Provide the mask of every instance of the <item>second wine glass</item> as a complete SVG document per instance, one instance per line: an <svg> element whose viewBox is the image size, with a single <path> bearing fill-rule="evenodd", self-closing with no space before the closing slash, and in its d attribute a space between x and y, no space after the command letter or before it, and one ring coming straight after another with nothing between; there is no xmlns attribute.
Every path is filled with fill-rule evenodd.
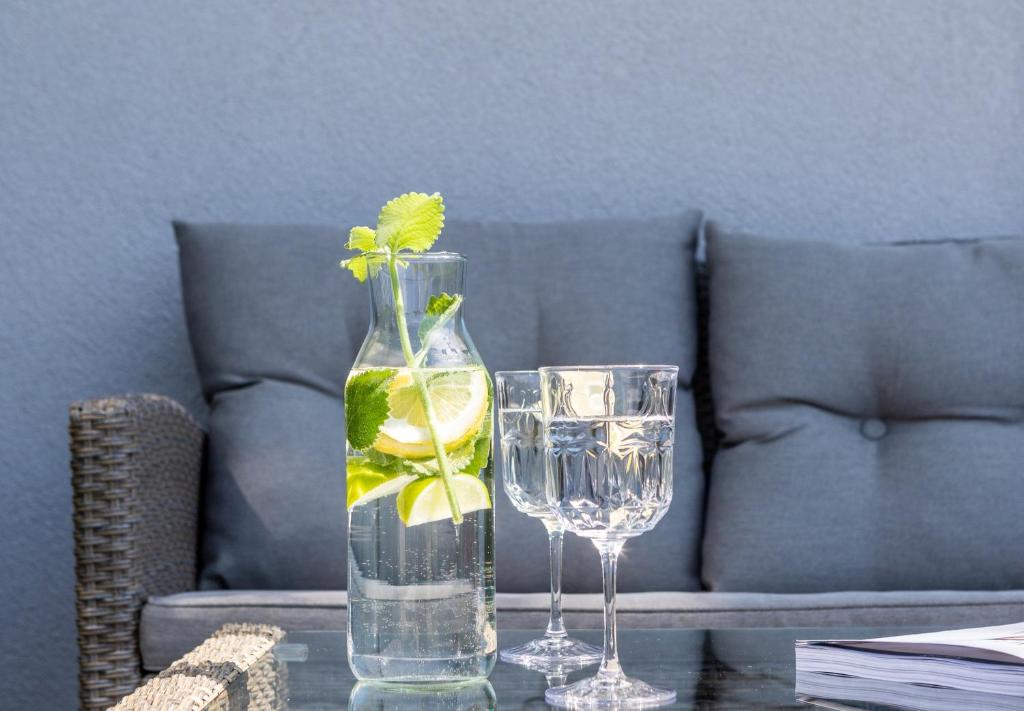
<svg viewBox="0 0 1024 711"><path fill-rule="evenodd" d="M547 502L565 529L592 541L601 555L604 593L604 655L596 676L569 685L548 689L544 695L549 704L577 709L618 709L657 706L675 701L675 690L658 688L623 674L618 655L615 609L617 560L626 541L653 529L669 508L672 496L672 456L674 436L674 408L678 370L675 366L624 365L540 368L547 491Z"/></svg>
<svg viewBox="0 0 1024 711"><path fill-rule="evenodd" d="M561 566L564 529L546 502L543 451L543 428L540 397L539 371L502 371L496 373L496 395L504 489L515 507L521 512L540 520L548 532L551 581L551 598L549 623L543 637L512 648L501 650L500 658L504 661L542 670L578 667L601 661L602 649L567 636L561 613Z"/></svg>

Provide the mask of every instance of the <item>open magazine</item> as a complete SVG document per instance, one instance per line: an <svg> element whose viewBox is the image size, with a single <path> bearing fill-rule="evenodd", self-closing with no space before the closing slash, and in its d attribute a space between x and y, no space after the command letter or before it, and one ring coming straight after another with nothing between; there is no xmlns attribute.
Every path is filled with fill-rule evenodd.
<svg viewBox="0 0 1024 711"><path fill-rule="evenodd" d="M911 708L945 708L943 701L949 701L952 709L966 697L958 693L993 695L999 703L987 702L984 706L995 708L1024 708L1024 622L1009 625L908 635L862 640L797 640L796 645L796 694L861 700Z"/></svg>

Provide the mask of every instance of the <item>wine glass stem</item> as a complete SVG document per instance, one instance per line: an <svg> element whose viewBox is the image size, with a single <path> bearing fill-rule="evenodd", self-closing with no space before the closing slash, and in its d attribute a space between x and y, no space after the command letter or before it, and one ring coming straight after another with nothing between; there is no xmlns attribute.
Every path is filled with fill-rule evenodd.
<svg viewBox="0 0 1024 711"><path fill-rule="evenodd" d="M549 638L562 638L566 636L566 631L563 625L561 607L561 572L563 541L563 530L557 523L545 521L545 525L548 531L550 571L550 617L545 636Z"/></svg>
<svg viewBox="0 0 1024 711"><path fill-rule="evenodd" d="M600 552L602 567L602 574L604 601L604 640L603 657L598 676L621 676L622 672L618 658L615 602L616 598L616 583L617 561L624 544L624 540L594 540L595 544Z"/></svg>

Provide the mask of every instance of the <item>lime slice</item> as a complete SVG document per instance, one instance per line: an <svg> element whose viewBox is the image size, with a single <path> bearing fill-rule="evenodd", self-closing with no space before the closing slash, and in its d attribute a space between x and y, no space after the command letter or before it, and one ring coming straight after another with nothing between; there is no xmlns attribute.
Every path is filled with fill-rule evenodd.
<svg viewBox="0 0 1024 711"><path fill-rule="evenodd" d="M346 488L347 510L351 511L355 507L373 500L396 493L416 478L415 475L385 472L376 468L355 462L350 462L347 467L346 478Z"/></svg>
<svg viewBox="0 0 1024 711"><path fill-rule="evenodd" d="M452 518L452 516L441 477L434 476L419 479L405 486L398 495L396 503L400 519L408 527ZM491 508L491 502L487 487L484 482L475 476L467 474L458 474L451 477L452 487L462 513L466 514L478 510Z"/></svg>
<svg viewBox="0 0 1024 711"><path fill-rule="evenodd" d="M489 390L486 372L481 369L423 371L421 377L425 378L436 421L437 434L446 451L451 452L465 445L478 434L489 408ZM420 394L410 371L401 371L392 380L388 397L390 413L380 430L373 447L380 452L407 459L433 458L435 454Z"/></svg>

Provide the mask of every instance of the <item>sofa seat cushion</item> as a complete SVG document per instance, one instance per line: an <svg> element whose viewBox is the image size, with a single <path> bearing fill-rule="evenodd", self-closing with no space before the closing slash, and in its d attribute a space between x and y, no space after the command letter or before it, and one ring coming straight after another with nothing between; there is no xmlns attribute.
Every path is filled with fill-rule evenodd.
<svg viewBox="0 0 1024 711"><path fill-rule="evenodd" d="M1020 502L1024 500L1024 238L1001 238L904 243L850 243L734 234L709 225L707 255L710 284L709 354L716 419L723 438L710 475L702 575L707 588L718 591L819 592L834 590L958 589L998 590L1024 587L1024 565L1019 550L1024 531Z"/></svg>
<svg viewBox="0 0 1024 711"><path fill-rule="evenodd" d="M933 591L843 592L811 594L782 594L683 592L619 593L617 602L618 622L624 628L684 628L795 627L928 625L977 626L1008 623L1024 619L1024 590L1006 591ZM146 671L159 671L201 642L222 624L233 622L262 622L293 629L345 630L346 620L346 593L342 591L205 591L151 598L143 608L139 641ZM503 629L543 629L547 622L549 595L544 593L497 593L498 625ZM569 594L562 597L566 623L571 629L599 629L602 624L602 600L600 594Z"/></svg>
<svg viewBox="0 0 1024 711"><path fill-rule="evenodd" d="M343 402L344 382L368 328L368 289L337 266L345 253L346 232L339 227L178 223L176 227L189 335L205 395L211 405L203 519L201 587L205 589L342 589L346 584L345 440ZM467 324L487 366L493 371L573 363L664 362L679 365L673 504L668 514L622 562L622 590L699 589L699 555L704 495L701 452L690 385L696 361L696 300L692 262L701 215L690 212L668 217L594 220L539 224L448 221L438 247L467 256ZM499 590L544 592L548 587L547 540L543 525L515 511L498 484L495 516L501 522L495 545ZM594 547L582 538L566 537L564 563L566 592L599 592L600 568Z"/></svg>

